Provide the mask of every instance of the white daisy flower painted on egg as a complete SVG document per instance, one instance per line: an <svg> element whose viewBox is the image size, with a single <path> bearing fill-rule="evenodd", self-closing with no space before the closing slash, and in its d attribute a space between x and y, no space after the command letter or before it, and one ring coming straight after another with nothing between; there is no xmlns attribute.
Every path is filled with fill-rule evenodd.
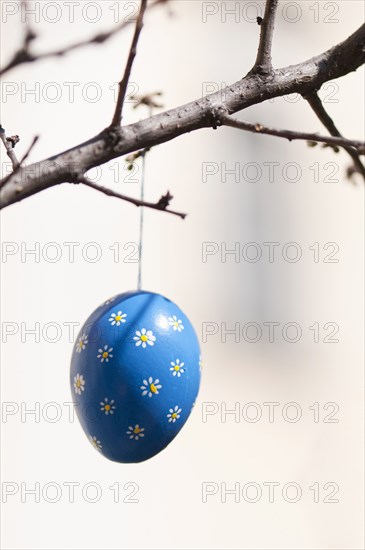
<svg viewBox="0 0 365 550"><path fill-rule="evenodd" d="M113 351L113 348L108 346L109 345L106 345L102 348L98 349L99 355L98 353L97 358L99 358L102 364L105 360L105 362L109 362L109 359L113 358L113 356L111 352Z"/></svg>
<svg viewBox="0 0 365 550"><path fill-rule="evenodd" d="M184 331L184 327L182 323L182 320L177 318L178 317L174 315L174 316L168 318L169 325L176 331L176 330L181 333L183 329Z"/></svg>
<svg viewBox="0 0 365 550"><path fill-rule="evenodd" d="M170 362L171 367L170 370L171 371L173 376L181 377L181 374L185 373L184 362L180 362L180 359L176 359L175 361Z"/></svg>
<svg viewBox="0 0 365 550"><path fill-rule="evenodd" d="M129 435L129 439L132 439L137 441L141 438L144 437L144 433L145 429L140 427L137 423L134 427L130 426L128 428L127 435Z"/></svg>
<svg viewBox="0 0 365 550"><path fill-rule="evenodd" d="M100 402L101 407L100 410L106 414L104 415L113 415L116 408L115 404L114 406L115 401L114 400L110 400L106 397L105 396L104 401Z"/></svg>
<svg viewBox="0 0 365 550"><path fill-rule="evenodd" d="M126 321L127 314L126 314L121 311L116 312L118 313L112 313L109 319L109 321L111 324L111 326L115 326L113 325L119 326L123 323L127 322Z"/></svg>
<svg viewBox="0 0 365 550"><path fill-rule="evenodd" d="M155 341L156 341L156 337L154 336L152 331L150 330L147 331L145 328L142 328L141 331L137 330L133 339L135 340L135 344L138 348L140 345L143 349L144 348L148 347L146 345L153 346Z"/></svg>
<svg viewBox="0 0 365 550"><path fill-rule="evenodd" d="M151 377L149 377L148 380L143 380L143 385L139 386L142 391L142 396L144 396L148 395L148 397L152 397L152 395L159 395L159 390L163 387L159 383L159 379L155 379L155 380Z"/></svg>
<svg viewBox="0 0 365 550"><path fill-rule="evenodd" d="M89 440L96 450L100 451L102 448L101 442L98 440L96 436L93 436L89 435Z"/></svg>
<svg viewBox="0 0 365 550"><path fill-rule="evenodd" d="M83 351L88 343L88 338L87 334L83 333L81 337L78 340L75 347L76 347L76 351L77 353L81 353L81 351Z"/></svg>
<svg viewBox="0 0 365 550"><path fill-rule="evenodd" d="M78 373L77 373L75 377L74 378L74 390L77 395L82 395L80 394L84 391L85 387L84 387L86 382L83 376Z"/></svg>
<svg viewBox="0 0 365 550"><path fill-rule="evenodd" d="M170 422L175 423L180 417L180 415L182 411L182 409L177 406L173 407L175 408L170 408L169 411L168 415L167 413L168 422Z"/></svg>

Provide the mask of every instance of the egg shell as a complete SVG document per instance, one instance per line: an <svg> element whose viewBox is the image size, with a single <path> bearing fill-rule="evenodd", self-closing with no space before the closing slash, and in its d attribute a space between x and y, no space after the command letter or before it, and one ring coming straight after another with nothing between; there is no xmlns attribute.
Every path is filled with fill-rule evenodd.
<svg viewBox="0 0 365 550"><path fill-rule="evenodd" d="M72 354L70 378L72 392L78 418L86 435L97 450L110 460L126 463L144 461L159 453L173 440L187 420L197 397L200 381L200 347L195 331L186 315L172 302L161 295L145 291L132 291L115 296L96 309L85 322L79 334Z"/></svg>

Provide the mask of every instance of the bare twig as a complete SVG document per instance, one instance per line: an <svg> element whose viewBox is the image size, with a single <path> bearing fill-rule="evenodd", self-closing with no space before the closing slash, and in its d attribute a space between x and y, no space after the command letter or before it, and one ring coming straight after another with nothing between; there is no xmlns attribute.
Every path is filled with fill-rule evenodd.
<svg viewBox="0 0 365 550"><path fill-rule="evenodd" d="M34 147L37 142L39 138L39 136L35 136L32 141L30 145L27 150L23 156L20 161L20 165L27 159L30 153Z"/></svg>
<svg viewBox="0 0 365 550"><path fill-rule="evenodd" d="M104 42L115 34L128 26L128 22L124 21L107 32L97 34L92 37L58 49L40 54L35 54L31 53L25 43L23 43L23 47L16 52L13 57L5 67L0 70L0 75L2 75L19 65L38 61L52 57L62 57L68 53L83 47L93 44L99 44ZM32 39L36 39L34 35Z"/></svg>
<svg viewBox="0 0 365 550"><path fill-rule="evenodd" d="M278 0L266 0L265 12L263 20L260 19L260 24L261 28L259 45L255 64L250 74L266 74L272 72L272 65L271 54L275 17L276 11L278 4Z"/></svg>
<svg viewBox="0 0 365 550"><path fill-rule="evenodd" d="M37 36L32 27L29 21L24 15L25 25L25 34L23 40L23 49L27 50L30 44ZM29 9L29 4L30 4L28 0L21 0L21 6L20 4L21 12L25 15Z"/></svg>
<svg viewBox="0 0 365 550"><path fill-rule="evenodd" d="M52 57L61 57L73 51L89 45L103 43L116 34L129 26L130 22L124 20L112 27L109 31L96 34L92 37L58 49L40 54L33 54L29 49L29 45L36 37L35 33L29 30L29 25L27 28L23 43L20 49L14 54L12 58L4 68L0 69L0 75L2 75L19 65L27 63L30 63ZM157 0L149 5L149 9L167 2L169 0Z"/></svg>
<svg viewBox="0 0 365 550"><path fill-rule="evenodd" d="M342 135L337 128L333 120L327 112L324 107L317 93L315 92L310 93L303 96L308 102L311 107L319 119L326 128L331 135L342 139ZM365 151L361 150L352 143L348 143L343 146L346 151L352 159L356 168L356 171L362 175L365 180L365 168L362 162L358 156Z"/></svg>
<svg viewBox="0 0 365 550"><path fill-rule="evenodd" d="M7 183L7 182L10 178L14 176L14 175L21 167L23 163L28 157L39 138L39 136L35 136L27 150L23 156L20 160L18 164L14 169L13 172L10 173L4 178L0 181L0 188Z"/></svg>
<svg viewBox="0 0 365 550"><path fill-rule="evenodd" d="M111 125L114 126L120 125L122 117L122 113L124 102L132 67L137 51L137 46L140 34L143 27L143 19L147 4L147 0L141 0L140 10L138 16L137 20L134 34L128 57L128 58L124 74L122 79L119 83L119 88L117 101L114 114Z"/></svg>
<svg viewBox="0 0 365 550"><path fill-rule="evenodd" d="M5 148L7 152L7 154L11 161L14 170L19 166L19 162L16 155L14 151L14 146L12 142L6 136L5 130L3 129L1 125L0 126L0 138L3 143Z"/></svg>
<svg viewBox="0 0 365 550"><path fill-rule="evenodd" d="M157 203L153 203L144 201L137 199L115 192L112 190L94 183L87 178L83 177L79 177L75 183L81 183L96 190L105 194L112 197L115 197L133 204L138 207L145 207L169 213L177 216L183 219L185 218L187 214L182 213L171 210L167 208L171 201L173 197L169 192L162 196Z"/></svg>
<svg viewBox="0 0 365 550"><path fill-rule="evenodd" d="M343 148L352 147L362 153L365 153L365 142L352 140L341 137L323 136L313 133L300 132L266 127L259 123L251 123L237 120L225 114L217 115L217 122L223 125L246 131L274 136L288 139L289 141L296 140L303 140L311 142L325 143L331 145L345 147Z"/></svg>

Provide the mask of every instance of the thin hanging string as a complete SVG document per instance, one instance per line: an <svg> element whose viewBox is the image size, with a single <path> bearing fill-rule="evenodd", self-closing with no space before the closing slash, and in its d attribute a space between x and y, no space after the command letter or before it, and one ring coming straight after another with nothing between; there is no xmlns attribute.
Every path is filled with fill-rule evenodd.
<svg viewBox="0 0 365 550"><path fill-rule="evenodd" d="M143 239L144 212L144 208L142 205L140 208L140 217L139 240L139 259L138 276L137 289L141 291L142 283L142 261ZM140 196L142 201L144 201L145 178L146 158L146 151L144 151L142 155L141 180L141 192Z"/></svg>
<svg viewBox="0 0 365 550"><path fill-rule="evenodd" d="M140 208L140 218L139 241L139 261L138 274L137 289L141 291L142 285L142 264L143 242L144 216L144 208L142 205ZM144 201L145 186L146 168L146 158L147 150L144 150L142 154L141 179L141 193L140 195L141 201ZM152 117L153 113L153 107L149 104L149 117Z"/></svg>

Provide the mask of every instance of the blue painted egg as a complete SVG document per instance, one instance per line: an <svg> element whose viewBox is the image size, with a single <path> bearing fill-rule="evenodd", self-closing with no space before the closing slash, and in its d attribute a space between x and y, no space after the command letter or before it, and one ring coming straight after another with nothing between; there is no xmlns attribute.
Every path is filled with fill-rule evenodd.
<svg viewBox="0 0 365 550"><path fill-rule="evenodd" d="M106 457L113 461L129 463L147 460L165 448L174 438L188 419L198 393L200 381L200 349L196 334L189 320L173 302L158 294L142 291L132 291L115 296L96 309L84 324L78 336L72 355L70 381L77 414L84 431L92 445Z"/></svg>

